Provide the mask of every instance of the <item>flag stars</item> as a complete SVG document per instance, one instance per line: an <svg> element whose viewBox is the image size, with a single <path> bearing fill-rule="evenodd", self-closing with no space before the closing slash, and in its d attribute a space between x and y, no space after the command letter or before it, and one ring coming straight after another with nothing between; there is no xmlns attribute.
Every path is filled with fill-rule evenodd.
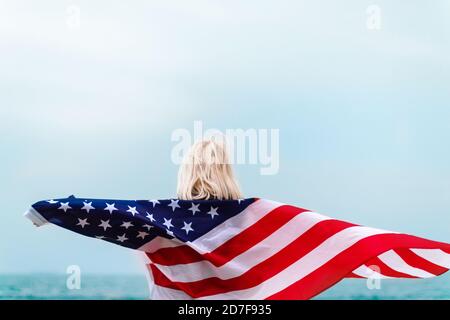
<svg viewBox="0 0 450 320"><path fill-rule="evenodd" d="M213 217L220 215L217 213L218 207L215 207L215 208L211 206L211 208L209 212L206 213L210 215L213 220L215 218Z"/></svg>
<svg viewBox="0 0 450 320"><path fill-rule="evenodd" d="M186 234L187 236L190 231L194 231L194 229L192 229L191 224L192 226L192 222L188 223L187 223L183 221L184 225L181 229L186 231Z"/></svg>
<svg viewBox="0 0 450 320"><path fill-rule="evenodd" d="M57 209L62 210L65 212L67 212L67 210L69 210L73 208L69 206L69 202L64 202L66 203L61 202L61 206Z"/></svg>
<svg viewBox="0 0 450 320"><path fill-rule="evenodd" d="M107 229L108 228L112 228L112 227L109 223L110 220L101 220L101 224L99 225L98 226L103 228L105 232Z"/></svg>
<svg viewBox="0 0 450 320"><path fill-rule="evenodd" d="M163 217L164 221L163 225L167 227L168 231L171 227L175 227L172 224L172 219L168 219L164 218Z"/></svg>
<svg viewBox="0 0 450 320"><path fill-rule="evenodd" d="M171 207L173 212L174 212L176 208L180 208L180 205L178 204L179 200L171 200L170 199L171 203L167 205Z"/></svg>
<svg viewBox="0 0 450 320"><path fill-rule="evenodd" d="M134 214L139 214L139 213L136 209L136 207L134 207L128 206L129 209L126 211L129 212L134 216L136 215Z"/></svg>
<svg viewBox="0 0 450 320"><path fill-rule="evenodd" d="M110 204L106 203L106 208L104 208L105 211L109 211L110 214L114 213L113 212L113 211L117 211L118 210L115 206L115 203Z"/></svg>
<svg viewBox="0 0 450 320"><path fill-rule="evenodd" d="M138 232L137 238L139 238L143 239L150 234L148 233L143 231L139 231L141 232Z"/></svg>
<svg viewBox="0 0 450 320"><path fill-rule="evenodd" d="M134 225L130 222L123 222L121 226L121 227L125 227L123 228L128 229L129 227L133 227Z"/></svg>
<svg viewBox="0 0 450 320"><path fill-rule="evenodd" d="M122 243L126 241L127 240L129 239L125 237L127 236L126 235L125 233L121 236L117 236L117 241L121 242Z"/></svg>
<svg viewBox="0 0 450 320"><path fill-rule="evenodd" d="M91 224L87 222L87 218L83 219L78 218L78 223L76 224L81 226L81 228L85 229L83 228L87 225L89 225Z"/></svg>
<svg viewBox="0 0 450 320"><path fill-rule="evenodd" d="M129 247L137 248L158 234L169 239L179 236L187 241L193 237L213 228L225 218L225 209L219 202L185 201L175 198L164 200L145 200L144 202L128 200L103 200L90 198L49 200L42 202L60 214L59 218L68 228L93 237ZM236 199L234 203L230 206L230 210L241 210L248 199ZM206 220L202 229L194 219L202 217Z"/></svg>
<svg viewBox="0 0 450 320"><path fill-rule="evenodd" d="M149 200L149 203L150 201L153 205L153 209L156 205L156 204L160 204L161 203L157 200L151 199L153 200Z"/></svg>
<svg viewBox="0 0 450 320"><path fill-rule="evenodd" d="M148 214L150 213L146 212L147 215L145 216L152 222L156 221L154 217L153 218L153 214Z"/></svg>
<svg viewBox="0 0 450 320"><path fill-rule="evenodd" d="M201 204L196 204L192 203L191 206L192 207L187 210L192 211L192 213L194 216L196 212L200 212L199 205Z"/></svg>
<svg viewBox="0 0 450 320"><path fill-rule="evenodd" d="M87 201L82 203L85 205L80 209L82 210L86 210L87 212L88 214L90 210L94 210L96 209L92 206L92 202L90 202L88 203Z"/></svg>

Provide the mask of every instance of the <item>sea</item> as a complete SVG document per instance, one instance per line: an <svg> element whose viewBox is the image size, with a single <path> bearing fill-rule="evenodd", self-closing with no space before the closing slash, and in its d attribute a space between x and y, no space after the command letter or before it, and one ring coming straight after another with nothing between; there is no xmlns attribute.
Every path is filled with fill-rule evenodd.
<svg viewBox="0 0 450 320"><path fill-rule="evenodd" d="M2 274L0 278L0 299L35 299L53 300L57 299L106 300L116 299L131 300L138 300L149 299L149 288L146 277L142 275L82 275L79 288L67 288L67 274ZM346 279L337 284L314 298L315 299L351 300L395 300L400 299L415 300L419 299L430 300L450 300L450 273L439 277L428 279L391 279L375 280L355 279Z"/></svg>

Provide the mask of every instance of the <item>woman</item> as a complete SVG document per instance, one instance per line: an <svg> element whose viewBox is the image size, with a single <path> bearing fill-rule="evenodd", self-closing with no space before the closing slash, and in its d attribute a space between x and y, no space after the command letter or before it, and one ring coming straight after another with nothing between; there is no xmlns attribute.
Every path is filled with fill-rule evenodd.
<svg viewBox="0 0 450 320"><path fill-rule="evenodd" d="M254 198L243 199L234 177L225 146L212 140L195 143L181 165L178 178L178 199L154 200L116 200L76 198L72 196L68 198L36 202L26 214L35 224L41 225L49 222L83 235L96 238L143 252L152 278L152 299L310 299L346 277L371 278L426 278L442 274L450 269L450 244L433 241L405 234L361 226L327 217L309 210L264 199Z"/></svg>

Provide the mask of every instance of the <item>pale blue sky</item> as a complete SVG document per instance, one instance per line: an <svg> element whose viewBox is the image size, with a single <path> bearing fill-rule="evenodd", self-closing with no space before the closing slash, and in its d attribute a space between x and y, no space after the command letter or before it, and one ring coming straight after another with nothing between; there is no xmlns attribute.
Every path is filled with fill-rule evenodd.
<svg viewBox="0 0 450 320"><path fill-rule="evenodd" d="M259 176L259 166L239 165L236 170L246 196L259 196L303 206L338 218L372 226L411 233L437 240L450 242L450 1L306 1L186 1L182 0L134 1L132 5L123 1L2 1L0 5L0 193L2 197L0 245L0 272L64 272L69 264L79 264L84 272L141 272L141 267L131 251L52 227L36 229L21 215L36 200L71 195L100 198L165 198L174 196L177 168L170 160L172 130L179 128L192 129L194 120L201 120L208 128L280 128L280 173L273 176ZM374 3L380 6L382 14L381 31L366 29L366 7ZM70 29L67 25L67 7L77 5L81 14L80 29Z"/></svg>

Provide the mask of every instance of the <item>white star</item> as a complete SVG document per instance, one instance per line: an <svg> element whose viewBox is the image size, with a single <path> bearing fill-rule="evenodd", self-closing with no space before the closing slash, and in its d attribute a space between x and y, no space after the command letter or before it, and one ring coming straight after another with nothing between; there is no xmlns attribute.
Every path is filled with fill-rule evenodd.
<svg viewBox="0 0 450 320"><path fill-rule="evenodd" d="M67 210L72 209L69 205L69 202L63 203L61 201L61 206L57 209L64 210L64 212L67 212Z"/></svg>
<svg viewBox="0 0 450 320"><path fill-rule="evenodd" d="M121 226L121 227L125 227L127 229L130 227L135 226L130 222L123 222Z"/></svg>
<svg viewBox="0 0 450 320"><path fill-rule="evenodd" d="M171 207L174 212L176 208L180 208L179 203L178 205L179 200L171 200L170 199L171 203L167 205Z"/></svg>
<svg viewBox="0 0 450 320"><path fill-rule="evenodd" d="M129 207L129 210L126 211L129 212L134 216L136 215L134 214L139 214L139 213L136 209L136 207L127 206Z"/></svg>
<svg viewBox="0 0 450 320"><path fill-rule="evenodd" d="M103 235L99 236L94 236L98 239L105 239L105 236L101 236Z"/></svg>
<svg viewBox="0 0 450 320"><path fill-rule="evenodd" d="M153 214L148 214L150 213L146 212L147 216L146 217L152 222L156 221L153 216Z"/></svg>
<svg viewBox="0 0 450 320"><path fill-rule="evenodd" d="M78 221L77 225L80 225L83 229L86 225L90 225L91 224L87 222L87 217L86 219L82 219L78 218L79 223Z"/></svg>
<svg viewBox="0 0 450 320"><path fill-rule="evenodd" d="M192 203L191 206L192 207L187 210L192 211L192 213L194 216L196 212L200 212L199 205L201 204L194 205L196 204Z"/></svg>
<svg viewBox="0 0 450 320"><path fill-rule="evenodd" d="M152 202L153 206L154 208L156 204L160 204L161 203L157 200L149 200L149 202Z"/></svg>
<svg viewBox="0 0 450 320"><path fill-rule="evenodd" d="M217 213L218 207L214 208L211 205L211 209L207 214L211 215L211 218L214 219L214 216L218 215L216 216L220 215Z"/></svg>
<svg viewBox="0 0 450 320"><path fill-rule="evenodd" d="M172 222L171 224L172 219L168 219L168 220L165 218L163 218L164 220L163 226L164 225L168 228L166 229L170 229L170 227L173 227Z"/></svg>
<svg viewBox="0 0 450 320"><path fill-rule="evenodd" d="M137 238L139 237L143 239L150 234L146 232L138 232Z"/></svg>
<svg viewBox="0 0 450 320"><path fill-rule="evenodd" d="M101 220L101 224L97 226L104 228L104 230L105 232L107 228L111 228L112 227L109 223L110 220Z"/></svg>
<svg viewBox="0 0 450 320"><path fill-rule="evenodd" d="M59 202L57 201L56 201L52 199L53 200L50 200L46 201L50 204L55 204Z"/></svg>
<svg viewBox="0 0 450 320"><path fill-rule="evenodd" d="M106 203L107 207L103 210L108 211L109 211L109 212L111 215L113 211L118 210L119 209L115 208L115 203L111 204Z"/></svg>
<svg viewBox="0 0 450 320"><path fill-rule="evenodd" d="M88 202L83 202L84 206L80 209L82 210L86 210L87 212L88 214L90 210L94 210L96 209L92 206L92 202L86 203Z"/></svg>
<svg viewBox="0 0 450 320"><path fill-rule="evenodd" d="M118 236L117 239L117 241L124 243L123 242L129 239L127 237L126 239L126 235L125 232L122 236Z"/></svg>
<svg viewBox="0 0 450 320"><path fill-rule="evenodd" d="M151 230L149 229L153 228L153 226L146 224L145 224L141 227L147 228L147 230Z"/></svg>
<svg viewBox="0 0 450 320"><path fill-rule="evenodd" d="M167 229L166 230L167 234L173 237L174 237L174 236L173 232Z"/></svg>
<svg viewBox="0 0 450 320"><path fill-rule="evenodd" d="M194 231L194 229L192 229L191 224L192 226L192 222L188 223L187 223L183 221L184 225L185 226L180 229L187 231L186 232L186 236L190 231Z"/></svg>

